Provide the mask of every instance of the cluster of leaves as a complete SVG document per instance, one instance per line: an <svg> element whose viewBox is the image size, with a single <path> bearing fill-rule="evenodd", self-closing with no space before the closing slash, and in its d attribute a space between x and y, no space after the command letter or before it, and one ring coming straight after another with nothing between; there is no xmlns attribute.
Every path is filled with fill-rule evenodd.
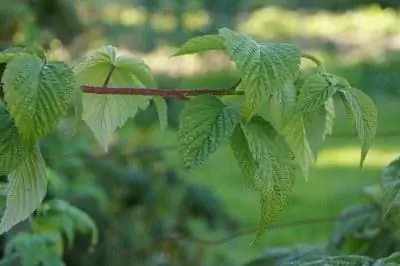
<svg viewBox="0 0 400 266"><path fill-rule="evenodd" d="M400 228L400 207L398 195L400 189L399 185L400 179L400 157L389 164L382 173L381 184L366 187L364 191L369 196L370 202L362 204L348 206L342 212L334 227L330 240L326 244L317 246L302 246L295 248L277 248L269 249L261 256L253 260L247 264L248 266L267 265L334 265L364 265L383 266L400 265L400 236L398 232Z"/></svg>
<svg viewBox="0 0 400 266"><path fill-rule="evenodd" d="M98 243L98 230L92 219L88 215L77 208L62 200L54 199L45 202L38 211L37 215L30 219L30 230L25 232L20 232L7 243L5 249L3 258L0 262L0 265L10 265L19 259L21 265L65 265L62 259L65 250L72 247L76 232L87 233L92 233L91 244L91 248ZM64 237L67 241L67 248L64 244Z"/></svg>
<svg viewBox="0 0 400 266"><path fill-rule="evenodd" d="M192 168L204 162L218 148L224 143L229 142L243 173L261 196L261 219L257 237L261 235L276 213L284 207L285 200L289 196L295 177L300 174L307 179L311 168L315 161L322 143L332 131L335 114L335 97L340 99L354 122L362 145L360 166L362 166L376 132L377 122L377 111L372 101L365 93L353 87L343 78L325 71L320 62L311 56L303 55L298 47L290 44L274 43L259 43L249 37L224 28L220 30L218 35L207 35L193 38L184 44L174 56L213 50L223 50L234 63L241 74L241 81L235 91L244 93L244 98L240 95L226 96L219 98L215 96L200 96L188 101L182 112L180 122L180 135L182 155L187 167ZM312 60L319 66L311 71L305 71L300 68L302 56Z"/></svg>
<svg viewBox="0 0 400 266"><path fill-rule="evenodd" d="M260 237L270 222L284 206L296 176L301 175L307 178L322 143L332 130L335 113L334 97L338 97L343 103L353 120L362 144L360 166L362 165L376 132L377 120L377 111L371 99L361 91L350 86L345 79L326 72L320 62L311 56L303 55L297 46L283 43L260 43L247 36L222 28L217 35L207 35L193 38L184 44L174 56L213 50L223 50L235 64L241 76L241 81L228 96L202 95L190 98L186 103L181 115L179 129L182 158L188 168L196 167L208 159L213 152L226 142L230 142L231 147L244 174L261 196L261 216L259 229L256 238ZM83 119L106 152L110 135L130 118L135 116L139 109L146 109L152 100L156 104L162 129L166 127L166 105L163 97L144 95L96 95L82 92L80 86L129 88L136 87L153 87L155 83L150 69L142 60L131 54L118 52L115 47L105 46L87 54L71 68L62 62L47 61L43 52L17 48L8 49L0 54L0 63L6 64L2 79L4 98L1 104L0 172L8 175L7 199L5 212L0 225L0 233L7 231L15 224L25 219L39 206L45 194L47 181L44 162L37 146L38 141L56 128L69 106L74 106L77 120ZM317 62L317 67L308 74L300 68L302 56Z"/></svg>

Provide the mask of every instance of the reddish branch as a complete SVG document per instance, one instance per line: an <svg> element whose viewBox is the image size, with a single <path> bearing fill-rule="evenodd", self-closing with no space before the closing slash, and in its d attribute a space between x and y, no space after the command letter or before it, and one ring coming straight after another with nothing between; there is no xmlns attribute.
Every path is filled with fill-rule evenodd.
<svg viewBox="0 0 400 266"><path fill-rule="evenodd" d="M190 96L195 96L207 94L216 95L243 95L243 91L235 91L228 89L184 89L180 90L164 89L140 88L118 88L102 87L86 86L82 86L82 91L85 93L103 94L112 95L138 95L157 96L161 96L166 98L170 98L181 99Z"/></svg>
<svg viewBox="0 0 400 266"><path fill-rule="evenodd" d="M184 99L190 96L195 96L207 94L212 95L242 95L245 93L242 91L235 91L235 89L239 84L241 80L235 83L231 88L225 89L167 89L145 88L116 88L106 87L107 84L111 75L110 73L105 82L103 87L91 86L81 86L82 91L85 93L103 94L110 95L136 95L155 96L159 96L167 98ZM111 74L113 69L112 68L110 72Z"/></svg>

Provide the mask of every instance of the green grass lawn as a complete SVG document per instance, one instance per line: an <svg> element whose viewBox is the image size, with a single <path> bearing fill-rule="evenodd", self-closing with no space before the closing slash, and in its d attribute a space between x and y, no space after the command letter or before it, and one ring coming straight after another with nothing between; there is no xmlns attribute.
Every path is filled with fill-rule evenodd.
<svg viewBox="0 0 400 266"><path fill-rule="evenodd" d="M396 102L385 100L377 103L379 112L379 124L378 136L368 156L361 176L358 167L360 155L360 146L356 136L352 137L340 137L337 133L351 132L350 125L339 109L334 135L328 139L314 169L308 181L302 179L296 180L292 197L288 201L286 207L275 222L276 224L299 220L337 215L347 205L369 200L363 193L364 185L372 185L379 182L382 169L391 160L400 153L400 137L383 137L379 135L386 132L400 132L400 111ZM258 194L247 185L228 146L217 151L208 162L198 169L187 172L183 170L177 151L168 151L166 156L170 164L179 168L184 176L189 180L198 182L208 187L218 195L223 201L230 213L239 219L243 228L257 227L260 212ZM273 229L264 234L261 240L255 246L248 246L255 236L251 234L239 237L229 242L212 247L213 252L219 252L231 256L240 264L260 254L265 247L276 245L290 246L323 242L329 238L333 223L323 223ZM179 143L175 132L161 133L157 131L154 135L155 141L161 145L173 145ZM200 237L214 239L224 236L222 232L211 234L200 227L198 233Z"/></svg>

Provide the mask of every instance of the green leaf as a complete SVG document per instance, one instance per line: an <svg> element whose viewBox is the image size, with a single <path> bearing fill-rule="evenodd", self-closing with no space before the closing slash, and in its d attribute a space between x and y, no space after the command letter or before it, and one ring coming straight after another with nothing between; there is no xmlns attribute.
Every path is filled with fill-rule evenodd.
<svg viewBox="0 0 400 266"><path fill-rule="evenodd" d="M325 123L324 134L325 136L330 135L333 133L333 127L336 116L335 106L333 98L329 98L325 103L324 107L325 115Z"/></svg>
<svg viewBox="0 0 400 266"><path fill-rule="evenodd" d="M93 246L97 244L99 236L98 228L92 218L87 214L81 210L73 206L67 202L62 200L55 199L50 201L46 202L46 205L51 209L49 210L52 214L54 221L60 221L59 226L61 230L65 233L69 240L71 245L73 243L74 235L73 229L85 233L90 232L92 236L91 246Z"/></svg>
<svg viewBox="0 0 400 266"><path fill-rule="evenodd" d="M322 145L326 138L326 136L332 134L333 124L335 116L335 108L334 103L332 98L329 98L323 106L316 109L311 112L304 114L304 125L308 142L313 155L316 160L320 149Z"/></svg>
<svg viewBox="0 0 400 266"><path fill-rule="evenodd" d="M287 142L295 155L298 162L302 170L303 175L306 180L308 180L310 169L315 163L315 157L312 151L309 143L307 139L307 135L304 120L303 114L297 114L290 119L282 130L282 134L284 135Z"/></svg>
<svg viewBox="0 0 400 266"><path fill-rule="evenodd" d="M76 80L79 85L103 86L104 83L111 70L112 73L107 86L124 88L152 86L154 83L150 69L142 60L131 54L117 54L117 49L112 46L106 46L89 53L74 66L74 71ZM129 118L135 116L139 108L144 109L148 107L151 97L147 96L134 95L130 96L126 95L103 95L89 94L85 93L83 97L83 119L92 131L103 148L107 151L109 138L114 131L119 127L123 126Z"/></svg>
<svg viewBox="0 0 400 266"><path fill-rule="evenodd" d="M22 266L43 265L51 265L56 266L61 265L65 265L62 260L55 251L53 247L62 243L62 239L59 233L53 232L39 233L31 234L33 233L22 232L13 237L9 243L8 242L5 251L7 257L14 255L14 249L19 256L20 257ZM46 263L50 261L53 263Z"/></svg>
<svg viewBox="0 0 400 266"><path fill-rule="evenodd" d="M394 205L400 204L400 157L398 157L389 164L383 171L381 180L383 200L382 205L383 203L383 212L385 216L388 213Z"/></svg>
<svg viewBox="0 0 400 266"><path fill-rule="evenodd" d="M354 266L358 265L362 266L364 265L385 266L382 264L374 264L375 260L369 257L356 255L350 255L328 256L318 256L320 255L314 256L310 255L305 258L295 262L286 264L286 265L307 266L319 266L323 265L336 266ZM386 266L390 265L385 265Z"/></svg>
<svg viewBox="0 0 400 266"><path fill-rule="evenodd" d="M263 44L259 43L247 36L239 34L226 28L219 30L219 35L225 38L226 53L236 64L236 66L242 76L242 81L239 88L244 90L247 103L250 109L254 112L272 95L276 97L279 103L286 102L284 90L292 88L288 84L293 83L296 79L300 66L300 51L297 46L283 43L271 43ZM283 109L278 105L279 111Z"/></svg>
<svg viewBox="0 0 400 266"><path fill-rule="evenodd" d="M254 188L260 192L261 214L260 221L255 241L259 239L270 223L283 208L287 199L291 195L291 191L297 171L297 165L294 159L294 155L282 136L267 122L259 117L254 117L250 122L245 125L237 126L231 138L231 147L234 153L235 157L247 180L251 182Z"/></svg>
<svg viewBox="0 0 400 266"><path fill-rule="evenodd" d="M329 83L326 77L320 73L317 72L310 75L305 81L301 88L299 89L298 108L300 112L308 113L324 105L326 101L332 97L336 93L337 89Z"/></svg>
<svg viewBox="0 0 400 266"><path fill-rule="evenodd" d="M284 126L287 122L293 115L295 111L296 105L296 90L293 83L286 83L282 92L282 95L271 95L269 99L268 99L266 103L261 105L258 112L262 117L268 121L280 132ZM282 99L286 99L283 102Z"/></svg>
<svg viewBox="0 0 400 266"><path fill-rule="evenodd" d="M46 171L46 165L38 149L37 149L15 170L9 174L8 179L9 184L5 210L0 223L0 234L2 234L10 229L16 224L26 219L41 203L46 193L47 184Z"/></svg>
<svg viewBox="0 0 400 266"><path fill-rule="evenodd" d="M360 167L362 167L365 160L368 152L370 148L371 144L375 137L377 128L377 111L376 107L374 103L370 97L360 90L355 88L349 87L345 87L347 88L339 90L342 99L347 112L351 114L357 130L359 139L360 139L362 147L361 150Z"/></svg>
<svg viewBox="0 0 400 266"><path fill-rule="evenodd" d="M225 49L224 39L220 36L216 35L202 35L204 36L199 36L192 38L183 44L172 56L178 56L191 54L208 51L211 50L221 50Z"/></svg>
<svg viewBox="0 0 400 266"><path fill-rule="evenodd" d="M162 97L157 96L153 98L153 100L155 104L158 115L159 122L160 124L160 128L162 131L166 129L168 126L168 107L166 102L164 98Z"/></svg>
<svg viewBox="0 0 400 266"><path fill-rule="evenodd" d="M334 228L331 241L331 245L339 245L335 248L340 249L345 243L346 239L351 236L360 235L368 230L380 228L382 219L381 218L380 209L374 205L370 204L360 204L356 205L352 205L346 208L341 212L340 217L341 219L336 222Z"/></svg>
<svg viewBox="0 0 400 266"><path fill-rule="evenodd" d="M17 168L23 161L27 157L27 152L23 144L17 129L6 107L2 101L0 101L0 175L6 175Z"/></svg>
<svg viewBox="0 0 400 266"><path fill-rule="evenodd" d="M189 100L182 111L180 117L179 134L181 155L187 168L192 168L198 166L208 159L211 154L217 150L232 134L235 127L239 122L240 118L240 114L238 109L234 107L225 105L219 98L209 95L202 95Z"/></svg>
<svg viewBox="0 0 400 266"><path fill-rule="evenodd" d="M39 52L37 48L29 47L15 46L6 49L0 52L0 63L7 63L13 59L15 57L23 55L38 55L42 53L43 52L37 53Z"/></svg>
<svg viewBox="0 0 400 266"><path fill-rule="evenodd" d="M73 96L74 89L77 87L74 81L73 74L69 67L63 62L50 62L46 63L37 57L25 55L16 57L8 63L5 70L2 78L5 101L24 142L30 147L34 146L36 142L56 127L62 115L64 115Z"/></svg>

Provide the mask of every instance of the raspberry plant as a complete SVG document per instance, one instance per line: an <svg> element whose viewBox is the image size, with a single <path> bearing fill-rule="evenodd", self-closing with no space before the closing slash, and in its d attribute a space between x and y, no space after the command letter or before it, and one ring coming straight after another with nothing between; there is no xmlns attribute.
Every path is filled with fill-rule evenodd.
<svg viewBox="0 0 400 266"><path fill-rule="evenodd" d="M0 105L0 173L8 175L6 207L0 225L0 233L4 233L18 223L29 217L41 204L46 192L46 166L37 144L45 135L54 130L71 105L75 109L76 121L84 120L106 153L110 135L153 101L157 109L161 128L167 128L167 107L164 97L186 100L180 119L179 134L182 159L187 169L192 169L206 162L215 151L223 145L230 145L243 174L260 195L261 211L259 226L255 241L265 232L269 224L283 207L290 194L295 178L301 176L307 179L323 142L332 131L335 115L335 98L341 101L353 121L361 143L360 168L362 166L375 135L377 126L377 110L372 100L360 90L352 87L345 79L326 71L321 62L313 56L305 54L295 45L283 43L260 43L250 37L222 27L218 34L195 37L183 44L173 56L179 56L215 50L223 52L234 62L240 74L240 82L230 89L210 90L180 90L156 89L151 70L141 59L132 54L119 52L114 46L106 46L90 52L71 67L64 62L48 61L42 51L18 47L12 47L0 53L0 63L6 64L1 80L4 97ZM312 60L317 66L307 71L301 68L301 59Z"/></svg>

